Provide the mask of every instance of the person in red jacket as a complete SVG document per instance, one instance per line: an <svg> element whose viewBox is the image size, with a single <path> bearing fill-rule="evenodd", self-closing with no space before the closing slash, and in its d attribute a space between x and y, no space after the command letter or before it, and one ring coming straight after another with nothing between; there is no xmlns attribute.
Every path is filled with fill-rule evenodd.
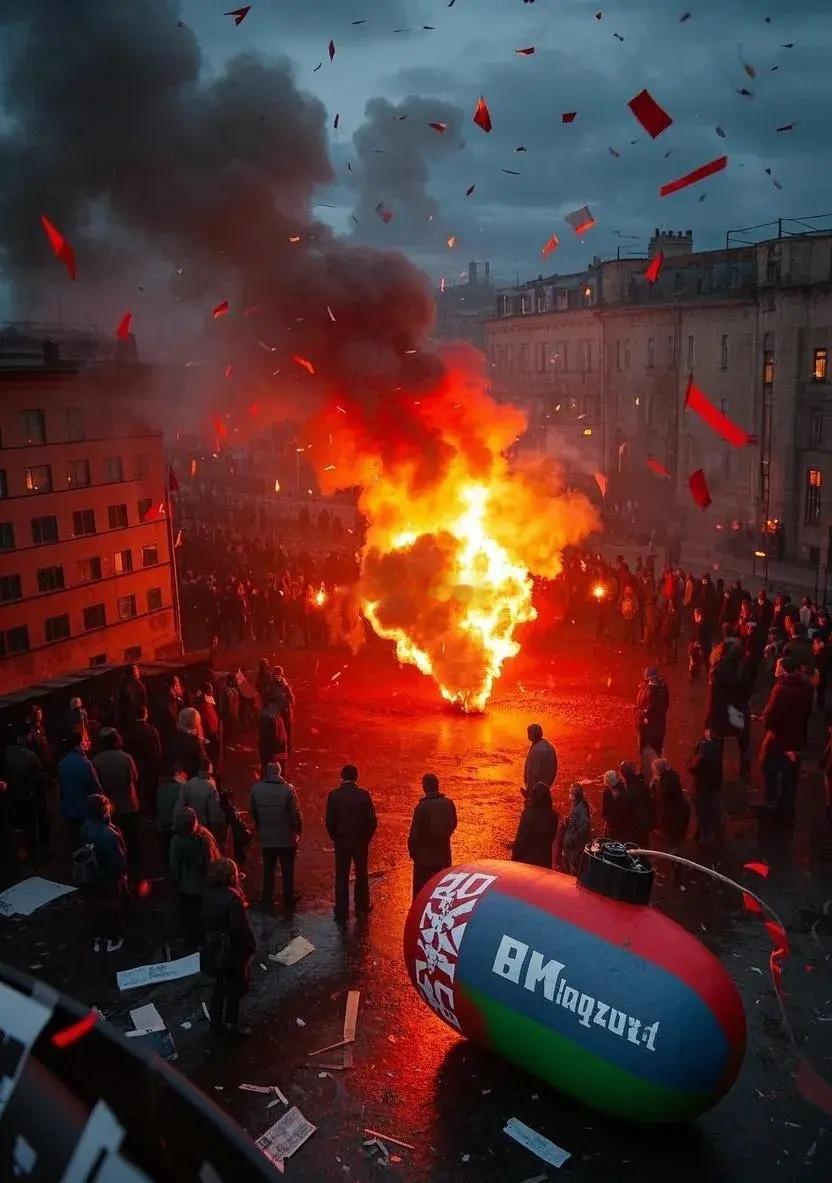
<svg viewBox="0 0 832 1183"><path fill-rule="evenodd" d="M764 785L764 806L780 812L788 820L793 820L801 753L806 743L808 722L814 705L814 687L810 679L796 668L794 661L782 657L775 667L775 683L771 691L762 716L764 737L760 753Z"/></svg>

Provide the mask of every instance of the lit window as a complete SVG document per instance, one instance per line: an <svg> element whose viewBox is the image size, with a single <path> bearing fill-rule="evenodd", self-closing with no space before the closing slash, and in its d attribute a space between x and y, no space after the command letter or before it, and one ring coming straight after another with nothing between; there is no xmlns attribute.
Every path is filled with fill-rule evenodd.
<svg viewBox="0 0 832 1183"><path fill-rule="evenodd" d="M47 465L33 466L25 469L25 486L28 492L37 493L47 493L52 491L52 485L51 466Z"/></svg>
<svg viewBox="0 0 832 1183"><path fill-rule="evenodd" d="M113 568L115 574L120 575L133 571L132 552L130 548L114 553Z"/></svg>
<svg viewBox="0 0 832 1183"><path fill-rule="evenodd" d="M89 461L85 460L78 460L69 462L67 476L67 485L71 488L77 488L88 487L90 484L90 470Z"/></svg>
<svg viewBox="0 0 832 1183"><path fill-rule="evenodd" d="M117 602L118 614L120 620L125 620L137 616L136 600L135 595L128 595L130 596L120 597Z"/></svg>
<svg viewBox="0 0 832 1183"><path fill-rule="evenodd" d="M813 353L813 360L812 377L814 382L826 382L828 369L828 357L826 348L816 348Z"/></svg>
<svg viewBox="0 0 832 1183"><path fill-rule="evenodd" d="M41 410L23 410L21 414L22 431L24 443L28 445L37 445L46 443L45 420L45 413Z"/></svg>
<svg viewBox="0 0 832 1183"><path fill-rule="evenodd" d="M819 525L821 512L821 495L823 479L822 470L810 468L807 472L804 521L806 525Z"/></svg>

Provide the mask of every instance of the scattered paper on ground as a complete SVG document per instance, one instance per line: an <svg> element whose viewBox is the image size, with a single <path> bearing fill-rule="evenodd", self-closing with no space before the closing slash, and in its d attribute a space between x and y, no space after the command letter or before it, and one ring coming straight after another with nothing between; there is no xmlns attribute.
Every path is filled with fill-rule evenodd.
<svg viewBox="0 0 832 1183"><path fill-rule="evenodd" d="M200 953L194 953L182 958L162 963L142 966L123 971L117 972L116 977L119 990L123 991L156 982L176 979L195 974L200 972Z"/></svg>
<svg viewBox="0 0 832 1183"><path fill-rule="evenodd" d="M315 946L303 936L297 936L292 941L276 954L269 954L269 959L288 967L293 965L315 950Z"/></svg>
<svg viewBox="0 0 832 1183"><path fill-rule="evenodd" d="M296 1106L288 1111L255 1142L258 1147L282 1172L284 1160L293 1155L316 1130L315 1126L308 1122Z"/></svg>
<svg viewBox="0 0 832 1183"><path fill-rule="evenodd" d="M554 1167L559 1168L571 1157L570 1153L559 1147L539 1133L515 1118L510 1118L503 1131L520 1144Z"/></svg>
<svg viewBox="0 0 832 1183"><path fill-rule="evenodd" d="M73 886L57 883L37 876L33 876L7 889L0 894L0 914L8 916L15 914L27 916L42 906L64 895L78 890Z"/></svg>
<svg viewBox="0 0 832 1183"><path fill-rule="evenodd" d="M131 1009L130 1016L136 1029L148 1031L160 1031L165 1029L165 1023L156 1007L152 1002L137 1008Z"/></svg>
<svg viewBox="0 0 832 1183"><path fill-rule="evenodd" d="M343 1030L343 1039L348 1042L343 1055L343 1064L346 1069L353 1066L352 1044L356 1036L357 1016L360 997L360 991L348 991Z"/></svg>

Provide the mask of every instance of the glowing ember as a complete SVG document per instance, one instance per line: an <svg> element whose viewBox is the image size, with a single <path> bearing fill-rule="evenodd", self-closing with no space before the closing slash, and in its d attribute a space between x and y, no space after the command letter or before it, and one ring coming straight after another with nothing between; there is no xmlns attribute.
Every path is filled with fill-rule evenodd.
<svg viewBox="0 0 832 1183"><path fill-rule="evenodd" d="M328 600L328 596L325 588L322 584L311 598L313 603L318 607L324 606Z"/></svg>
<svg viewBox="0 0 832 1183"><path fill-rule="evenodd" d="M280 492L280 483L278 478L275 478L274 485L274 490L275 494Z"/></svg>
<svg viewBox="0 0 832 1183"><path fill-rule="evenodd" d="M593 587L592 593L594 597L598 600L605 598L606 594L606 590L603 585L599 584Z"/></svg>

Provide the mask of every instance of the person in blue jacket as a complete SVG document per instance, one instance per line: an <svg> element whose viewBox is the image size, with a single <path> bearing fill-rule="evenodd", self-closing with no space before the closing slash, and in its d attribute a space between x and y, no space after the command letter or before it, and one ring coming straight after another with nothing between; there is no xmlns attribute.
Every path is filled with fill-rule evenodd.
<svg viewBox="0 0 832 1183"><path fill-rule="evenodd" d="M79 834L81 847L87 847L90 857L87 861L88 869L83 889L90 908L94 952L100 952L102 943L106 941L107 953L116 952L124 944L125 910L127 894L127 857L125 840L121 832L111 821L111 807L108 798L99 792L88 797L85 807L86 819Z"/></svg>
<svg viewBox="0 0 832 1183"><path fill-rule="evenodd" d="M92 795L101 793L102 789L96 770L83 749L83 737L79 729L67 740L66 753L58 763L58 773L60 808L61 815L66 824L73 852L78 847L80 830L87 817L86 808L87 799Z"/></svg>

